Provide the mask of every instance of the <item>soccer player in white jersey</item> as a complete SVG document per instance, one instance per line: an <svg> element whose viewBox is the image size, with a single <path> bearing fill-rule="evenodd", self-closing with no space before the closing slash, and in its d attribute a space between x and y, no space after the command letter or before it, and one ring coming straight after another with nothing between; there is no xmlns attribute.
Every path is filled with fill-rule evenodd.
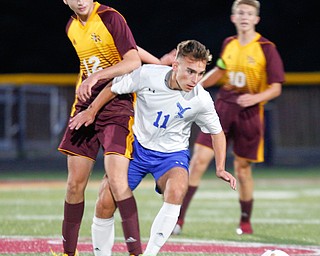
<svg viewBox="0 0 320 256"><path fill-rule="evenodd" d="M164 202L152 225L150 237L144 255L156 255L169 237L176 223L184 197L188 187L189 147L189 141L191 130L191 125L195 122L203 132L211 134L213 146L215 153L216 176L230 183L231 189L236 189L236 180L230 173L225 170L226 142L211 96L198 82L203 77L208 63L211 59L210 52L200 42L193 40L188 40L180 43L177 47L177 56L171 67L158 65L144 65L131 73L114 79L111 87L105 87L92 104L84 111L80 113L72 119L69 125L71 129L78 129L83 125L87 126L92 123L99 109L117 94L136 93L135 119L133 129L135 135L133 160L130 161L128 177L130 187L133 191L141 181L148 173L152 174L156 182L156 192L163 194ZM105 200L105 212L115 212L115 205L110 205L110 198Z"/></svg>

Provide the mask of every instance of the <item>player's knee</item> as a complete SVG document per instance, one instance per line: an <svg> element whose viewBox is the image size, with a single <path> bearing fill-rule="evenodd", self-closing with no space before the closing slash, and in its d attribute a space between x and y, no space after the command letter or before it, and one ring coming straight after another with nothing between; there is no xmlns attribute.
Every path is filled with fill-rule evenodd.
<svg viewBox="0 0 320 256"><path fill-rule="evenodd" d="M235 171L235 173L239 183L244 183L246 179L246 176L243 172L239 171Z"/></svg>
<svg viewBox="0 0 320 256"><path fill-rule="evenodd" d="M84 186L81 184L74 181L68 181L67 184L67 196L72 197L82 195L84 192L85 186Z"/></svg>
<svg viewBox="0 0 320 256"><path fill-rule="evenodd" d="M190 163L190 169L192 169L192 172L196 172L200 174L204 173L206 170L211 160L209 158L205 157L204 158L201 154L197 154L193 156Z"/></svg>
<svg viewBox="0 0 320 256"><path fill-rule="evenodd" d="M249 163L248 164L238 165L236 169L235 167L235 174L240 184L241 183L245 183L251 180L252 178L252 176L251 167Z"/></svg>
<svg viewBox="0 0 320 256"><path fill-rule="evenodd" d="M113 184L110 184L110 188L114 197L117 199L115 200L119 200L119 197L124 194L127 188L120 186L119 186L115 184L111 185Z"/></svg>
<svg viewBox="0 0 320 256"><path fill-rule="evenodd" d="M164 198L166 202L174 204L182 204L184 196L185 196L187 189L188 185L187 183L185 184L181 184L178 186L172 186L165 191L165 198Z"/></svg>
<svg viewBox="0 0 320 256"><path fill-rule="evenodd" d="M120 201L129 198L131 195L132 197L132 192L128 185L128 183L124 181L114 182L113 182L109 180L109 183L110 189L114 198L116 201Z"/></svg>

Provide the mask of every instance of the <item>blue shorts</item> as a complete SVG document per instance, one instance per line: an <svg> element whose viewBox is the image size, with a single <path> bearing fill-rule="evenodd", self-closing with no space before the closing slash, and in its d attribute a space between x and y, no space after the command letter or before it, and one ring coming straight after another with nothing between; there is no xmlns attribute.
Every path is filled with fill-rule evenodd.
<svg viewBox="0 0 320 256"><path fill-rule="evenodd" d="M187 172L189 168L190 155L189 150L185 150L174 152L168 153L164 153L152 150L147 149L140 145L140 144L135 137L134 145L134 149L133 158L130 162L128 173L128 180L131 190L134 190L139 184L145 176L149 173L153 176L156 181L163 175L168 171L174 167L180 167L185 168ZM156 189L157 192L160 193L160 191Z"/></svg>

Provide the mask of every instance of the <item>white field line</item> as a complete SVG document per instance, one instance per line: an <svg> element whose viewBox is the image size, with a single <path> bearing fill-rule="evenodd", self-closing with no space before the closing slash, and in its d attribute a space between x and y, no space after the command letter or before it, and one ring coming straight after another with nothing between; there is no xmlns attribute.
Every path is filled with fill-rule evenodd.
<svg viewBox="0 0 320 256"><path fill-rule="evenodd" d="M305 190L297 191L275 190L269 191L271 190L256 190L254 193L254 197L257 199L269 199L276 200L289 199L293 199L306 196L309 197L314 197L319 198L320 194L320 189L315 189L311 190L307 189ZM221 199L221 200L233 198L238 198L238 193L233 191L215 191L214 189L211 191L200 191L195 194L195 198L202 199Z"/></svg>
<svg viewBox="0 0 320 256"><path fill-rule="evenodd" d="M306 225L320 224L320 219L306 219L302 220L294 219L290 219L284 218L286 219L274 218L254 218L253 221L254 223L269 224L285 225L290 224L308 224ZM33 220L37 221L42 220L57 221L62 221L62 215L24 215L16 214L18 215L3 216L1 221L8 220L25 221L29 220ZM213 218L211 214L207 219L207 223L217 223L221 224L221 219ZM189 217L188 220L189 223L198 223L203 222L203 217L200 221L199 218L197 218ZM235 223L235 219L233 218L223 218L223 223ZM154 216L150 216L148 217L144 216L143 219L146 220L152 221L154 218ZM120 216L116 216L117 219Z"/></svg>
<svg viewBox="0 0 320 256"><path fill-rule="evenodd" d="M301 197L312 197L319 198L320 194L320 188L315 188L313 189L289 190L263 190L259 189L255 190L254 194L255 198L260 199L270 199L274 200L289 199L293 199ZM195 195L195 198L202 199L214 199L221 200L233 198L236 199L238 198L238 194L236 191L232 191L228 189L224 190L215 190L214 188L211 190L201 190L201 186ZM0 191L18 191L20 192L36 190L38 194L39 193L48 193L48 194L52 193L52 188L42 188L36 187L32 188L28 187L26 189L22 188L18 189L15 187L0 187ZM94 193L98 191L98 188L94 190L89 188L85 191ZM1 198L0 202L9 200L11 199L7 199ZM157 196L156 192L154 192L154 196ZM137 192L136 196L138 197L140 196ZM28 198L27 202L28 201L33 199ZM22 203L23 199L20 200Z"/></svg>

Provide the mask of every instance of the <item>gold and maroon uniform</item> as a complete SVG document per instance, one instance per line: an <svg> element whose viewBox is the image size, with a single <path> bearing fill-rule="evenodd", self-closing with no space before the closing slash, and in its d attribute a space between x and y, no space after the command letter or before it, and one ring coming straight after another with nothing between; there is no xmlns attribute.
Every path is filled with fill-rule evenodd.
<svg viewBox="0 0 320 256"><path fill-rule="evenodd" d="M107 68L116 64L121 61L123 55L132 49L137 49L135 41L130 29L122 15L112 8L95 2L93 12L84 26L74 14L66 25L66 32L76 51L80 62L80 73L76 88L88 77L95 72ZM133 95L127 94L125 95L120 95L105 105L99 112L94 123L88 127L83 127L78 130L71 130L67 128L58 150L64 153L83 156L95 160L101 145L105 154L112 153L121 154L131 159L133 136L132 130L133 118ZM90 99L85 102L78 101L76 96L71 111L71 117L88 107L106 85L110 81L100 81L92 87L92 94Z"/></svg>
<svg viewBox="0 0 320 256"><path fill-rule="evenodd" d="M254 162L264 162L264 102L250 107L244 108L237 104L237 98L244 93L256 94L264 91L273 83L284 83L284 70L281 58L274 44L257 33L255 39L245 46L241 46L236 36L227 38L223 43L222 50L217 65L220 68L226 70L226 75L223 86L219 90L215 104L223 129L226 134L227 140L233 139L233 150L235 154L248 160ZM211 137L201 132L195 142L212 148Z"/></svg>

